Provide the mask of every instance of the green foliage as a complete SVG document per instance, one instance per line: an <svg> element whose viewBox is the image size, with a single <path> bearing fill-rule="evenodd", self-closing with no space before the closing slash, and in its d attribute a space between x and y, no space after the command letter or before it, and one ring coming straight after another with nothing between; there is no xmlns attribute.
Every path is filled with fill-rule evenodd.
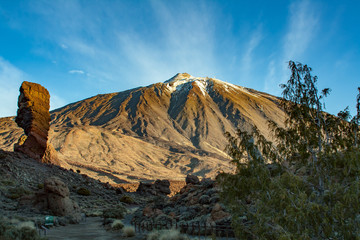
<svg viewBox="0 0 360 240"><path fill-rule="evenodd" d="M151 232L148 234L146 239L149 240L186 240L190 239L185 235L181 234L180 233L178 230L172 229L167 229L165 230L155 230Z"/></svg>
<svg viewBox="0 0 360 240"><path fill-rule="evenodd" d="M132 226L125 226L122 230L123 233L125 237L132 237L136 235L135 230L136 229Z"/></svg>
<svg viewBox="0 0 360 240"><path fill-rule="evenodd" d="M87 196L91 195L90 189L89 191L87 188L82 187L78 189L77 192L78 194L83 196Z"/></svg>
<svg viewBox="0 0 360 240"><path fill-rule="evenodd" d="M11 199L17 199L23 196L31 193L32 192L22 186L18 186L8 189L8 193L7 197Z"/></svg>
<svg viewBox="0 0 360 240"><path fill-rule="evenodd" d="M360 87L357 99L357 115L348 122L349 117L348 108L338 114L339 118L323 112L324 106L323 100L330 90L326 89L319 93L316 87L317 76L311 76L311 70L308 66L290 61L289 66L292 72L290 79L287 84L281 85L284 90L281 105L288 117L285 122L285 128L280 128L273 122L268 122L276 140L275 145L267 141L255 128L249 133L239 129L235 137L227 133L229 144L227 150L237 168L236 174L221 174L217 178L223 189L222 198L233 214L232 223L236 234L239 239L360 239L360 206L358 202L360 195L360 152L359 145Z"/></svg>
<svg viewBox="0 0 360 240"><path fill-rule="evenodd" d="M35 228L30 227L26 226L21 226L21 224L17 226L6 220L6 219L2 218L1 220L0 218L0 239L5 240L40 240L44 239L39 236Z"/></svg>
<svg viewBox="0 0 360 240"><path fill-rule="evenodd" d="M126 213L126 209L123 206L119 205L119 206L112 208L110 208L103 210L103 217L105 218L122 219L123 219Z"/></svg>
<svg viewBox="0 0 360 240"><path fill-rule="evenodd" d="M130 196L126 195L124 195L120 198L120 202L121 202L125 203L130 204L134 203L134 199Z"/></svg>
<svg viewBox="0 0 360 240"><path fill-rule="evenodd" d="M5 179L4 179L0 181L0 184L6 186L14 186L15 185L14 181Z"/></svg>
<svg viewBox="0 0 360 240"><path fill-rule="evenodd" d="M123 229L124 225L121 220L115 220L111 225L111 229L114 230L119 230Z"/></svg>

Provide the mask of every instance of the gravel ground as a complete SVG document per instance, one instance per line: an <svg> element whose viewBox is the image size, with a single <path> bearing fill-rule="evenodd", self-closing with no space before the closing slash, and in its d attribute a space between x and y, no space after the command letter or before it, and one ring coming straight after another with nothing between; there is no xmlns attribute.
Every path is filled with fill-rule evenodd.
<svg viewBox="0 0 360 240"><path fill-rule="evenodd" d="M79 224L56 227L52 228L47 232L47 236L49 240L65 240L63 239L72 240L108 240L121 239L136 240L140 240L145 238L145 236L137 234L137 236L129 238L122 236L121 232L116 232L106 231L102 225L103 219L99 217L90 217L86 219L86 222L82 222Z"/></svg>

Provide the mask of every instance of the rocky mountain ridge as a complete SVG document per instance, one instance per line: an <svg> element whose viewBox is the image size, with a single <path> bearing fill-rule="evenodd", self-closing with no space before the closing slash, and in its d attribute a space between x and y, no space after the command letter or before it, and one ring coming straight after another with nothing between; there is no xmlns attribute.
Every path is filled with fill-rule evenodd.
<svg viewBox="0 0 360 240"><path fill-rule="evenodd" d="M147 86L116 93L98 95L60 108L51 112L51 125L49 135L49 141L57 151L62 167L78 169L92 177L105 181L117 183L150 179L183 179L189 173L204 177L213 177L220 171L231 171L235 168L231 165L228 157L224 150L227 143L224 132L234 133L237 128L250 129L255 124L266 137L271 138L266 120L270 119L281 125L284 118L284 113L279 107L277 98L268 94L231 84L212 78L198 78L185 73L178 74L166 81ZM0 123L0 148L7 150L13 150L13 145L22 134L22 130L18 128L11 118L1 118Z"/></svg>

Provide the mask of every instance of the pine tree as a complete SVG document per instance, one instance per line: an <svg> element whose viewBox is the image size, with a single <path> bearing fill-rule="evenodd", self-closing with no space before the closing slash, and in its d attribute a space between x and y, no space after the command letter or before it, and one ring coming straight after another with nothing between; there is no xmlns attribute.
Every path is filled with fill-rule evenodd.
<svg viewBox="0 0 360 240"><path fill-rule="evenodd" d="M281 86L283 90L283 97L280 103L288 117L285 123L285 128L280 128L273 122L269 122L276 140L274 144L266 140L255 128L249 133L238 129L236 137L227 134L229 144L227 150L237 168L236 174L221 174L217 177L223 189L222 198L233 214L233 226L237 236L241 239L360 239L360 206L358 202L360 195L360 185L358 177L360 173L360 152L358 143L360 107L360 87L357 99L357 114L349 123L350 116L347 108L336 117L324 112L324 99L330 92L329 88L319 92L316 87L317 77L311 75L312 69L306 65L290 61L289 66L291 73L289 81Z"/></svg>

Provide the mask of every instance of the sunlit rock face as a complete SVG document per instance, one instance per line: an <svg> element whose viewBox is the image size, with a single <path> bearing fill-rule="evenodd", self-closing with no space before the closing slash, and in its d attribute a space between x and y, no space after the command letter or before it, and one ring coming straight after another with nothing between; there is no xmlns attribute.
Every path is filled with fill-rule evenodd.
<svg viewBox="0 0 360 240"><path fill-rule="evenodd" d="M58 163L55 149L47 144L49 128L50 128L50 115L49 111L50 105L50 95L47 89L40 85L40 84L24 81L20 88L20 95L18 101L18 109L15 121L19 127L23 128L27 137L21 137L16 145L14 145L14 151L22 152L30 157L46 163Z"/></svg>
<svg viewBox="0 0 360 240"><path fill-rule="evenodd" d="M235 165L231 164L230 159L225 149L228 141L223 132L228 132L235 136L237 128L250 131L256 126L259 131L268 140L272 140L271 130L268 126L268 120L273 120L278 126L283 126L285 115L279 104L279 99L266 93L228 83L215 78L203 77L196 77L186 73L180 73L165 81L124 91L107 94L101 94L76 102L67 105L51 112L51 119L48 140L55 148L61 164L65 168L79 169L82 173L105 182L113 183L134 182L161 179L184 180L188 173L199 177L213 178L220 172L231 172L235 170ZM1 118L0 123L0 148L10 151L23 132L11 118Z"/></svg>

